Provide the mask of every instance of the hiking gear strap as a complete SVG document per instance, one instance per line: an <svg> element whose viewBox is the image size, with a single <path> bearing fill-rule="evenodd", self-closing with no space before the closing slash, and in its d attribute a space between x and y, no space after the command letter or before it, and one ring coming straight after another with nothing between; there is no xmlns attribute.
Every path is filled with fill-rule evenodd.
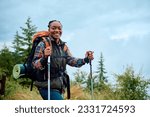
<svg viewBox="0 0 150 117"><path fill-rule="evenodd" d="M50 41L47 41L49 40L44 37L42 37L42 39L44 43L46 48L50 46L51 46L51 45Z"/></svg>
<svg viewBox="0 0 150 117"><path fill-rule="evenodd" d="M70 80L68 75L66 76L67 78L67 99L70 99Z"/></svg>

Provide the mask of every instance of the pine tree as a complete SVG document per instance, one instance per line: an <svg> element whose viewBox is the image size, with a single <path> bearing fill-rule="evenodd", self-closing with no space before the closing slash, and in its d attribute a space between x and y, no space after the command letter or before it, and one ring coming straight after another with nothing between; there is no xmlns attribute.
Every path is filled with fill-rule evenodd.
<svg viewBox="0 0 150 117"><path fill-rule="evenodd" d="M15 53L19 55L20 42L19 34L17 30L15 37L15 41L14 39L13 44L14 46L13 47L15 51Z"/></svg>
<svg viewBox="0 0 150 117"><path fill-rule="evenodd" d="M8 47L4 45L4 46L0 52L0 72L4 72L7 76L10 76L12 72L13 64L13 57L12 52L9 51Z"/></svg>
<svg viewBox="0 0 150 117"><path fill-rule="evenodd" d="M101 81L107 82L107 77L104 75L108 72L105 71L104 65L104 61L103 54L101 52L100 60L98 62L98 66L96 74L97 72L98 74L98 79L99 83Z"/></svg>
<svg viewBox="0 0 150 117"><path fill-rule="evenodd" d="M15 38L13 42L13 48L15 49L15 53L21 57L23 62L27 57L28 56L32 46L32 36L36 33L36 29L35 25L30 24L32 23L32 22L30 18L28 18L25 24L26 25L25 29L24 27L20 27L22 31L22 35L19 35L18 30L16 33Z"/></svg>
<svg viewBox="0 0 150 117"><path fill-rule="evenodd" d="M98 67L96 73L97 73L96 77L98 77L94 80L98 82L95 82L95 88L99 90L100 91L105 88L106 88L106 84L105 84L107 81L107 77L104 75L108 72L105 71L104 64L104 60L103 55L101 52L100 60L98 62Z"/></svg>

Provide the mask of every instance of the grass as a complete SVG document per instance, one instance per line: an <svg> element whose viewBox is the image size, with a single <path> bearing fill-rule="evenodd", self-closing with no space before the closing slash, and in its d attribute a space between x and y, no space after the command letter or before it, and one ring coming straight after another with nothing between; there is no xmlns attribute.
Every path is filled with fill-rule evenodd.
<svg viewBox="0 0 150 117"><path fill-rule="evenodd" d="M42 99L36 87L35 88L34 86L32 91L30 91L30 87L20 85L18 82L13 79L9 78L11 79L7 79L6 82L5 94L4 96L0 96L0 99L5 100L42 100ZM90 91L85 91L85 89L84 89L79 85L73 85L72 83L71 88L71 99L69 100L89 100L91 99L91 95ZM94 100L117 100L119 99L119 95L116 94L107 88L105 89L104 89L100 91L97 91L93 90L95 91L94 94ZM64 95L64 99L66 99L66 92Z"/></svg>
<svg viewBox="0 0 150 117"><path fill-rule="evenodd" d="M18 83L17 81L10 79L9 80L7 79L6 83L5 94L4 96L0 96L0 99L5 100L42 100L42 99L36 87L33 87L33 89L31 92L30 89L31 88L23 86ZM71 89L71 100L86 100L90 99L90 95L88 93L84 92L82 88L81 87L77 85L72 85L70 91ZM66 92L64 96L65 98L66 100Z"/></svg>
<svg viewBox="0 0 150 117"><path fill-rule="evenodd" d="M89 95L85 92L84 93L83 88L78 85L75 85L71 86L71 90L70 88L71 92L71 100L88 100L89 99Z"/></svg>
<svg viewBox="0 0 150 117"><path fill-rule="evenodd" d="M13 80L8 80L7 79L6 84L5 96L1 96L0 99L5 100L42 100L42 99L36 87L33 87L33 89L31 92L29 87L26 87L21 85L17 82ZM84 91L84 89L78 85L72 85L70 91L71 89L71 99L69 100L89 100L91 99L91 95L90 92L88 92ZM116 98L115 98L114 94L109 91L105 90L104 90L100 92L94 92L94 100L101 100L118 99ZM65 92L64 98L66 99L66 94Z"/></svg>
<svg viewBox="0 0 150 117"><path fill-rule="evenodd" d="M31 92L29 87L26 87L21 85L16 81L12 79L7 79L5 89L5 94L4 96L0 96L0 99L5 100L40 100L42 99L37 90L34 86L33 90L33 92L32 90Z"/></svg>
<svg viewBox="0 0 150 117"><path fill-rule="evenodd" d="M17 90L12 94L5 97L5 100L41 100L42 99L36 90L34 89L36 91L30 91L30 89L26 88L21 89L23 90Z"/></svg>
<svg viewBox="0 0 150 117"><path fill-rule="evenodd" d="M7 79L6 84L5 94L4 96L0 96L0 99L5 100L42 100L42 99L36 87L35 88L34 86L32 91L30 91L30 87L20 85L18 82L12 79ZM71 99L69 100L90 100L91 98L91 94L89 90L89 92L85 91L84 90L80 85L73 85L72 83L71 88ZM118 99L118 95L115 96L114 93L107 89L103 90L98 92L99 91L95 91L94 94L94 100L114 100ZM64 95L64 99L66 99L66 92Z"/></svg>

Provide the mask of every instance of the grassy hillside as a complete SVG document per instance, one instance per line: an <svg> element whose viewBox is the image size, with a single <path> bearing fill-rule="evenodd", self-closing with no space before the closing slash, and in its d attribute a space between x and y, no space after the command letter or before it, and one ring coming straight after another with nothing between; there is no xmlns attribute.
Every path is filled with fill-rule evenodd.
<svg viewBox="0 0 150 117"><path fill-rule="evenodd" d="M17 82L13 80L8 80L7 78L5 92L5 96L0 96L0 99L5 100L42 100L42 99L37 89L35 88L37 87L33 87L33 91L30 91L30 87L26 87L21 85ZM91 99L90 91L89 93L84 91L85 90L78 85L72 85L71 88L71 100L87 100ZM104 99L108 96L105 96L110 93L106 92L102 92L100 93L95 93L94 98L95 99ZM65 100L66 98L66 93L64 96Z"/></svg>
<svg viewBox="0 0 150 117"><path fill-rule="evenodd" d="M27 85L23 86L18 83L20 82L14 81L16 80L9 78L11 79L7 79L6 83L5 94L4 96L0 96L0 99L3 100L42 100L42 99L36 87L33 87L33 91L30 91L30 86L27 87ZM99 90L94 89L94 94L93 99L96 100L115 100L124 99L120 97L124 96L124 94L121 90L121 93L120 90L113 91L111 88L112 87L103 87L103 89L98 91ZM86 90L79 85L71 84L71 100L90 100L91 98L91 92ZM64 94L64 98L66 99L66 94ZM142 98L136 98L139 99L144 99ZM148 99L150 99L149 97ZM133 93L134 95L134 92Z"/></svg>
<svg viewBox="0 0 150 117"><path fill-rule="evenodd" d="M38 100L42 99L38 93L37 89L34 87L32 92L31 90L30 92L30 88L25 86L20 85L18 82L12 79L7 80L9 79L7 79L6 83L5 94L4 96L0 96L0 99L7 100Z"/></svg>
<svg viewBox="0 0 150 117"><path fill-rule="evenodd" d="M42 100L42 99L36 87L35 88L34 86L32 91L30 91L30 87L26 87L21 85L17 82L12 80L10 81L11 80L7 80L6 83L5 96L0 96L0 99L5 100ZM75 86L71 86L71 100L83 100L90 99L90 96L86 93L84 93L83 89L81 87L77 86L73 85ZM66 93L64 96L65 100L66 98Z"/></svg>

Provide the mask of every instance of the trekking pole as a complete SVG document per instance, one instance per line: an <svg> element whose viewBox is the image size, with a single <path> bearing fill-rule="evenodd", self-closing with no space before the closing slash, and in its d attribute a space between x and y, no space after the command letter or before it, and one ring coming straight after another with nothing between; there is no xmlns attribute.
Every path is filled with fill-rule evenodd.
<svg viewBox="0 0 150 117"><path fill-rule="evenodd" d="M48 56L48 100L50 100L50 56Z"/></svg>
<svg viewBox="0 0 150 117"><path fill-rule="evenodd" d="M92 71L92 62L93 61L89 60L90 68L90 73L91 85L91 100L95 99L94 98L93 91L93 84Z"/></svg>

